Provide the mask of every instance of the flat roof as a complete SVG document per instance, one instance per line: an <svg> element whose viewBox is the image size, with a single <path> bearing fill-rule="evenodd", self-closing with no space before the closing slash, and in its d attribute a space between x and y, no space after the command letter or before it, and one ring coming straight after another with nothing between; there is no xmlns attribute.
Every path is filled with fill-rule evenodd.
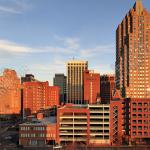
<svg viewBox="0 0 150 150"><path fill-rule="evenodd" d="M22 124L19 125L44 125L55 124L56 122L56 117L46 117L40 120L36 118L33 118L32 121L28 121Z"/></svg>

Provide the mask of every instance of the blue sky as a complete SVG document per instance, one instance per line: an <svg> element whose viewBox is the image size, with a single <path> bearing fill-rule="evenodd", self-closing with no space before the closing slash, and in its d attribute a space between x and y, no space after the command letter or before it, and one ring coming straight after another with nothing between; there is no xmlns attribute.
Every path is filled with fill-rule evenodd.
<svg viewBox="0 0 150 150"><path fill-rule="evenodd" d="M16 70L20 76L26 73L33 73L37 79L44 81L48 80L52 85L52 79L55 73L66 73L65 64L66 62L74 57L77 59L89 60L89 69L93 69L102 74L105 73L114 73L115 53L115 30L125 15L134 4L135 0L63 0L0 0L0 65L1 73L4 68L12 68ZM150 11L150 0L143 0L144 6Z"/></svg>

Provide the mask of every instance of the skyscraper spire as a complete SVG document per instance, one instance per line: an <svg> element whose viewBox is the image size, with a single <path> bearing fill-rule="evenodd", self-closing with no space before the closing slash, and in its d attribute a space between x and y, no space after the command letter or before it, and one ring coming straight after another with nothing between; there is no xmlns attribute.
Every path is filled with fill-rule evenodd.
<svg viewBox="0 0 150 150"><path fill-rule="evenodd" d="M139 15L140 15L143 10L142 0L136 0L135 4L134 5L135 12L136 10Z"/></svg>

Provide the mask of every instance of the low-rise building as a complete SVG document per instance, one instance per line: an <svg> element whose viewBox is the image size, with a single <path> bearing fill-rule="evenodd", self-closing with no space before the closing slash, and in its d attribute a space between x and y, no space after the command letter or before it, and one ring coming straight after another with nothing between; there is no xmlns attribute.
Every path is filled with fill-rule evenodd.
<svg viewBox="0 0 150 150"><path fill-rule="evenodd" d="M89 144L89 138L90 126L89 128L90 122L90 114L89 110L86 106L82 105L75 106L71 105L68 105L58 109L57 116L57 143L62 144L67 144L71 143L75 144L76 143L83 143L87 145Z"/></svg>
<svg viewBox="0 0 150 150"><path fill-rule="evenodd" d="M114 128L112 122L113 118L110 117L115 117L110 114L111 110L111 105L109 104L102 104L82 105L71 105L69 104L65 106L58 109L57 116L57 143L62 144L66 144L70 143L75 144L75 143L80 144L85 144L88 146L93 146L91 147L98 146L108 146L112 145L113 142L111 136L112 136L111 131ZM118 122L117 126L120 123ZM117 128L118 130L121 128Z"/></svg>
<svg viewBox="0 0 150 150"><path fill-rule="evenodd" d="M111 141L110 143L110 105L108 104L100 104L96 105L88 105L88 106L90 113L90 139L89 144L92 145L110 145Z"/></svg>
<svg viewBox="0 0 150 150"><path fill-rule="evenodd" d="M53 144L55 144L56 138L56 119L55 117L43 118L42 116L38 116L38 118L33 118L32 120L19 125L19 144L25 146L34 147L45 146L52 143Z"/></svg>
<svg viewBox="0 0 150 150"><path fill-rule="evenodd" d="M131 144L149 144L150 136L150 103L150 99L146 99L133 98L129 99L126 99L126 108L129 113L128 114L129 121L128 125L127 132L129 136L129 140ZM128 108L130 109L127 109Z"/></svg>

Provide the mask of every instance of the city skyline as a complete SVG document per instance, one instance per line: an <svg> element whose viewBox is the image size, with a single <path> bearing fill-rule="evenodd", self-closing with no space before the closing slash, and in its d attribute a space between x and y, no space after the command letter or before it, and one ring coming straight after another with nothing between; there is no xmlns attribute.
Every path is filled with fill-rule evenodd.
<svg viewBox="0 0 150 150"><path fill-rule="evenodd" d="M0 38L0 48L1 56L0 67L2 72L3 68L14 68L20 75L24 75L26 73L33 73L37 79L44 81L48 80L52 86L52 79L55 73L66 73L65 62L73 58L88 60L90 69L95 70L101 73L114 73L115 71L114 67L115 55L115 31L118 24L123 18L123 17L133 5L134 1L127 0L122 2L116 0L117 5L116 5L109 1L101 2L96 0L94 1L82 1L80 3L66 0L66 3L56 1L54 2L46 0L43 4L41 0L35 2L34 0L30 1L26 0L26 1L23 0L19 2L15 0L10 0L6 1L2 0L0 3L0 13L1 23L0 27L2 30ZM150 7L149 2L143 0L143 4L149 11ZM109 11L104 13L106 7ZM107 18L103 22L101 18Z"/></svg>
<svg viewBox="0 0 150 150"><path fill-rule="evenodd" d="M57 0L53 1L47 0L43 2L35 0L0 0L0 16L3 23L0 26L2 32L0 36L0 137L0 144L2 148L15 149L70 149L126 149L150 149L150 11L148 1L140 0L134 0L130 8L130 2L122 2L115 0L116 3L106 1L94 0L84 0L79 2L71 0Z"/></svg>

